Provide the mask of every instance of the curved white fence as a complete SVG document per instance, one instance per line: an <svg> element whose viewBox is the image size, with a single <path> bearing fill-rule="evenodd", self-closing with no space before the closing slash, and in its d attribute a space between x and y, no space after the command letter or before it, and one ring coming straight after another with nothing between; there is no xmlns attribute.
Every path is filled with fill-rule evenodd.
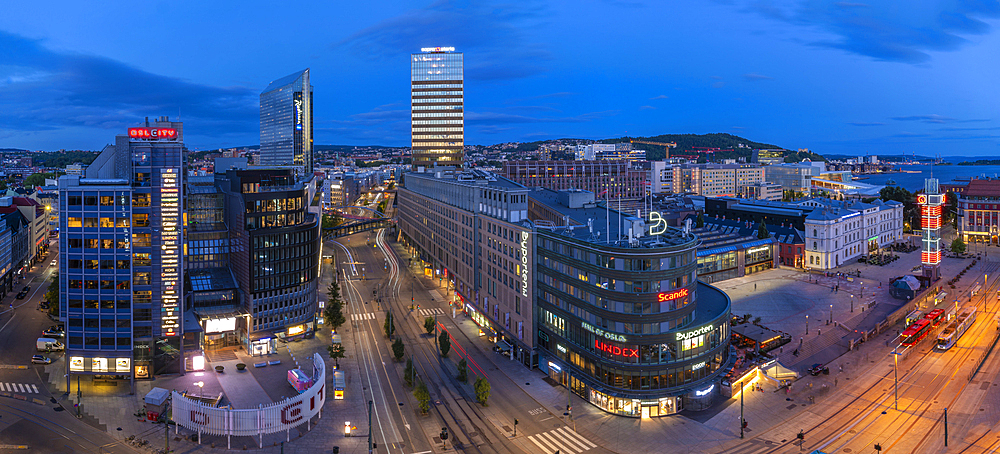
<svg viewBox="0 0 1000 454"><path fill-rule="evenodd" d="M314 384L301 394L293 398L255 409L225 409L206 406L177 392L172 392L172 420L179 426L202 433L224 436L259 436L286 431L286 435L292 429L304 423L308 424L312 417L320 415L325 399L325 364L320 354L313 354L313 372Z"/></svg>

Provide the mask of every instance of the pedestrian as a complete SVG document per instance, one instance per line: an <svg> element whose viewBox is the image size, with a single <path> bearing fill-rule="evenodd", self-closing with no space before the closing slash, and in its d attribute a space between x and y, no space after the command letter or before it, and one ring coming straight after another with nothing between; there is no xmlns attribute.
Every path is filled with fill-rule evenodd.
<svg viewBox="0 0 1000 454"><path fill-rule="evenodd" d="M838 385L839 379L835 378L835 388Z"/></svg>
<svg viewBox="0 0 1000 454"><path fill-rule="evenodd" d="M843 365L841 364L842 365L838 365L839 371L840 372L842 373L843 371Z"/></svg>
<svg viewBox="0 0 1000 454"><path fill-rule="evenodd" d="M755 292L757 289L757 285L755 282L754 286Z"/></svg>

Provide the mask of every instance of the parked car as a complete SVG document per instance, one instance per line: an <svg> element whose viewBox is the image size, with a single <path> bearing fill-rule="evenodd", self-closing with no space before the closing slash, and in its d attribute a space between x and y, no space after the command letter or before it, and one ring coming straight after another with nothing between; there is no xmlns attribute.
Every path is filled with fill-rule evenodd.
<svg viewBox="0 0 1000 454"><path fill-rule="evenodd" d="M31 288L30 286L25 286L22 290L22 292L26 293L30 292Z"/></svg>
<svg viewBox="0 0 1000 454"><path fill-rule="evenodd" d="M816 376L822 374L829 375L829 368L822 364L816 363L811 366L808 370L811 376Z"/></svg>
<svg viewBox="0 0 1000 454"><path fill-rule="evenodd" d="M53 259L50 263L50 266L56 266L58 263L57 259Z"/></svg>
<svg viewBox="0 0 1000 454"><path fill-rule="evenodd" d="M50 308L50 304L46 301L43 301L39 303L39 309L43 310L47 310Z"/></svg>
<svg viewBox="0 0 1000 454"><path fill-rule="evenodd" d="M49 358L45 356L41 355L33 355L31 361L34 364L50 364L52 360Z"/></svg>
<svg viewBox="0 0 1000 454"><path fill-rule="evenodd" d="M27 292L23 291L21 291L16 295L16 299L23 299L27 296Z"/></svg>
<svg viewBox="0 0 1000 454"><path fill-rule="evenodd" d="M46 330L42 331L42 336L49 338L62 338L65 336L65 332L61 330L51 329Z"/></svg>

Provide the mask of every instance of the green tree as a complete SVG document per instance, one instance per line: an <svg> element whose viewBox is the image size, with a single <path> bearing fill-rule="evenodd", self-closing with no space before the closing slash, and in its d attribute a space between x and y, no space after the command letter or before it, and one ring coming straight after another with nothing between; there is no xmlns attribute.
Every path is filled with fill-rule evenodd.
<svg viewBox="0 0 1000 454"><path fill-rule="evenodd" d="M457 368L457 379L461 382L466 382L468 378L467 374L468 370L466 359L462 358L458 363Z"/></svg>
<svg viewBox="0 0 1000 454"><path fill-rule="evenodd" d="M412 360L412 357L407 359L406 365L404 371L404 380L408 387L413 385L414 368Z"/></svg>
<svg viewBox="0 0 1000 454"><path fill-rule="evenodd" d="M474 383L474 387L477 401L484 406L488 406L487 401L490 395L491 386L487 380L483 377L478 377Z"/></svg>
<svg viewBox="0 0 1000 454"><path fill-rule="evenodd" d="M427 334L431 334L434 331L436 323L434 318L432 317L426 317L424 321L424 327Z"/></svg>
<svg viewBox="0 0 1000 454"><path fill-rule="evenodd" d="M44 300L52 305L58 305L59 301L59 276L58 272L54 272L52 275L51 281L44 296Z"/></svg>
<svg viewBox="0 0 1000 454"><path fill-rule="evenodd" d="M440 352L441 356L446 358L450 350L450 337L447 331L442 331L439 337L439 342Z"/></svg>
<svg viewBox="0 0 1000 454"><path fill-rule="evenodd" d="M704 226L704 214L700 212L699 211L696 222L696 227L699 228L703 228Z"/></svg>
<svg viewBox="0 0 1000 454"><path fill-rule="evenodd" d="M418 405L422 413L425 414L429 411L430 395L426 385L421 379L417 384L417 385L413 393L418 402Z"/></svg>
<svg viewBox="0 0 1000 454"><path fill-rule="evenodd" d="M57 177L57 173L35 173L25 178L24 183L24 187L43 186L45 183L45 178L52 179Z"/></svg>
<svg viewBox="0 0 1000 454"><path fill-rule="evenodd" d="M886 186L880 190L879 194L881 199L885 201L893 200L905 204L913 204L913 194L904 188L899 186Z"/></svg>
<svg viewBox="0 0 1000 454"><path fill-rule="evenodd" d="M391 337L395 330L393 318L391 311L387 312L384 324L384 331L387 338L391 338Z"/></svg>
<svg viewBox="0 0 1000 454"><path fill-rule="evenodd" d="M951 246L951 251L955 253L964 253L966 250L966 244L961 238L957 237L952 241Z"/></svg>
<svg viewBox="0 0 1000 454"><path fill-rule="evenodd" d="M758 239L766 239L771 237L770 233L767 228L765 222L761 221L759 224L757 235Z"/></svg>
<svg viewBox="0 0 1000 454"><path fill-rule="evenodd" d="M405 347L401 338L396 338L395 342L392 345L392 350L394 356L397 361L401 360L404 355L405 351Z"/></svg>
<svg viewBox="0 0 1000 454"><path fill-rule="evenodd" d="M346 318L343 313L343 302L340 297L340 290L339 285L336 280L328 287L328 301L323 312L325 323L335 331L346 322Z"/></svg>
<svg viewBox="0 0 1000 454"><path fill-rule="evenodd" d="M345 358L345 350L342 344L337 343L331 345L327 347L330 358L335 360L336 365L339 370L339 359Z"/></svg>

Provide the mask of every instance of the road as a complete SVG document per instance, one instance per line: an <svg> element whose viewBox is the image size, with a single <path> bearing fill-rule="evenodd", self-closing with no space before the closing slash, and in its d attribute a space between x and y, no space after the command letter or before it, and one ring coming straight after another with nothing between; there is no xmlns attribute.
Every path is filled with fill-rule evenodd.
<svg viewBox="0 0 1000 454"><path fill-rule="evenodd" d="M463 316L453 320L447 301L434 300L407 268L407 261L401 258L384 230L345 237L327 246L338 248L338 262L343 269L342 290L347 307L347 322L354 324L363 339L356 357L364 363L362 380L366 383L366 398L374 402L373 425L380 452L407 454L428 451L440 452L445 447L439 436L442 426L449 429L447 448L472 453L552 453L606 452L601 448L579 440L559 415L554 414L525 393L493 364L495 355L484 341L477 337L470 338L459 324L472 322ZM404 361L395 362L383 330L386 313L391 310L394 315L395 337L402 338L407 356L412 358L419 379L427 385L431 395L431 408L428 416L418 415L411 388L404 385L402 378ZM424 318L437 315L437 332L448 331L452 344L449 358L439 357L434 335L424 332ZM471 384L479 376L486 377L492 387L488 408L477 404ZM467 359L469 383L458 383L456 365L461 358ZM517 363L504 359L498 363L503 367L525 367ZM515 438L513 422L516 418L519 422Z"/></svg>
<svg viewBox="0 0 1000 454"><path fill-rule="evenodd" d="M947 324L943 323L905 356L898 358L898 370L894 371L896 359L890 349L883 355L871 355L853 383L839 379L838 397L830 397L826 405L800 415L787 424L756 436L750 440L770 442L773 447L763 448L750 442L728 452L734 453L795 452L802 450L828 453L873 452L876 444L885 452L901 453L950 452L994 452L1000 447L996 411L992 407L988 417L981 415L1000 398L994 384L1000 370L1000 360L996 351L987 358L981 370L973 377L980 359L985 355L997 336L998 280L994 278L984 291L966 301L977 306L977 320L950 350L942 351L934 348L937 335ZM945 448L945 408L950 409L948 421L950 446ZM796 439L795 432L802 430L804 443Z"/></svg>
<svg viewBox="0 0 1000 454"><path fill-rule="evenodd" d="M0 450L14 450L33 453L92 452L130 453L136 451L116 444L109 435L90 426L75 418L71 409L65 409L55 402L47 384L42 365L30 364L31 355L37 354L34 341L41 336L41 332L55 323L38 306L43 298L53 274L59 267L50 265L52 259L58 256L58 243L52 243L46 258L22 279L15 283L14 291L0 302L5 309L0 315L0 379L0 391L5 392L0 399ZM25 285L31 285L31 290L25 299L16 299L16 295ZM53 352L44 354L54 358L63 353Z"/></svg>

